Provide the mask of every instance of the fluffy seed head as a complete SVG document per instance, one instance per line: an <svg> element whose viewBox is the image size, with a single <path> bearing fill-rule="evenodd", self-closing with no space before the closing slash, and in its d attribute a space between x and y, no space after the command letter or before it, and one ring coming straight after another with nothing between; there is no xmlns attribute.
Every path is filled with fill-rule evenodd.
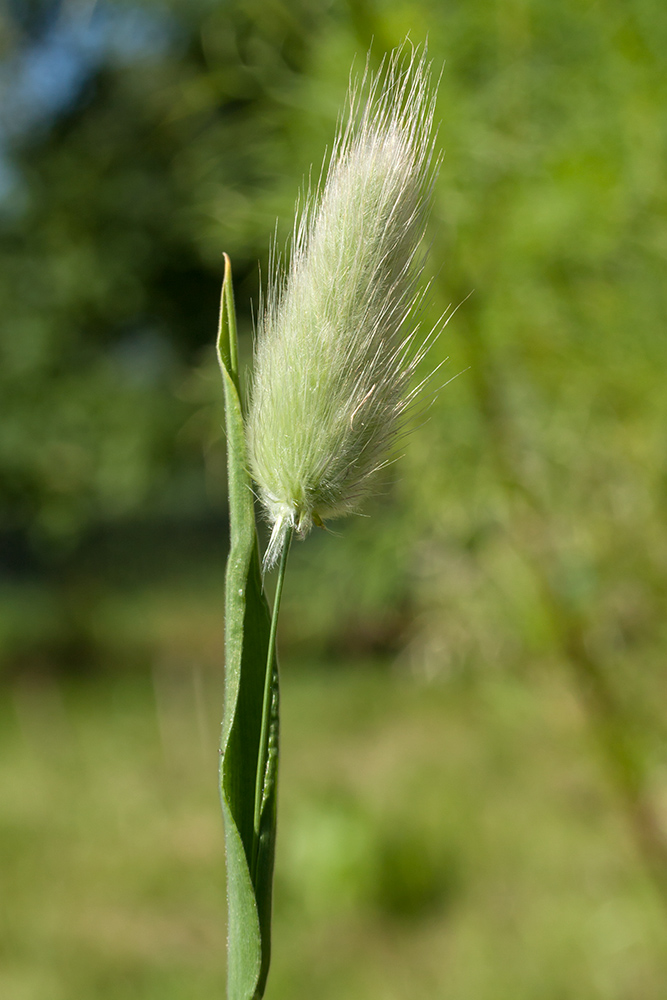
<svg viewBox="0 0 667 1000"><path fill-rule="evenodd" d="M388 446L413 395L408 390L409 379L426 348L410 319L416 302L420 263L417 258L434 178L432 125L434 98L426 55L404 47L391 54L377 75L350 89L348 114L337 135L324 184L314 198L309 198L296 220L289 266L283 277L274 266L258 327L247 429L250 466L273 533L264 563L269 567L277 558L286 529L293 527L304 536L314 524L355 511L368 490L373 474L386 463Z"/></svg>

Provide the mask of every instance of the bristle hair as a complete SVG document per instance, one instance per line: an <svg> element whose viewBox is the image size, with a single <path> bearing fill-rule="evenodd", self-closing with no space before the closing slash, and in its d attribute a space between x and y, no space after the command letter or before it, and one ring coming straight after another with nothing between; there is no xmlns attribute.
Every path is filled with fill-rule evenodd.
<svg viewBox="0 0 667 1000"><path fill-rule="evenodd" d="M347 116L338 131L324 181L297 213L289 263L285 273L274 263L258 325L247 429L250 466L272 533L264 562L268 568L277 560L288 527L306 535L313 524L356 511L369 489L374 473L386 463L387 450L413 395L408 390L410 379L427 346L415 327L414 310L421 267L420 249L435 175L433 121L435 98L425 49L416 52L408 42L387 58L377 75L365 73L359 86L351 83Z"/></svg>

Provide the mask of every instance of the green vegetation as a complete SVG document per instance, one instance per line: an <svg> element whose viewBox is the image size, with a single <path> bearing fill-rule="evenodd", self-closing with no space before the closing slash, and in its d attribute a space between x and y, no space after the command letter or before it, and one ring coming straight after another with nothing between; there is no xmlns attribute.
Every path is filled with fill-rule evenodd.
<svg viewBox="0 0 667 1000"><path fill-rule="evenodd" d="M310 665L284 670L281 822L276 873L274 952L269 990L272 998L454 997L458 1000L532 1000L536 996L660 1000L667 972L663 918L590 757L577 704L559 674L542 670L529 686L515 677L479 677L472 683L425 685L370 663L325 671ZM81 683L21 682L2 709L1 750L3 894L0 992L18 1000L51 1000L221 996L224 977L225 916L222 829L215 789L220 677L214 669L189 674L157 661L151 679L116 674Z"/></svg>
<svg viewBox="0 0 667 1000"><path fill-rule="evenodd" d="M432 297L426 322L465 299L431 356L449 378L365 517L294 547L284 596L281 641L286 670L274 960L268 997L560 997L658 1000L664 993L667 922L659 907L666 821L667 393L667 280L667 13L661 0L482 3L208 0L98 4L87 36L76 4L5 4L0 15L0 400L0 655L3 683L0 767L1 994L22 1000L220 996L224 981L224 879L215 772L219 720L226 484L221 401L213 345L224 250L233 260L243 361L250 355L251 306L276 216L281 240L290 230L295 193L332 136L352 57L429 35L430 55L443 70L437 114L444 157L430 229ZM70 89L53 85L75 66ZM397 837L399 812L410 835Z"/></svg>

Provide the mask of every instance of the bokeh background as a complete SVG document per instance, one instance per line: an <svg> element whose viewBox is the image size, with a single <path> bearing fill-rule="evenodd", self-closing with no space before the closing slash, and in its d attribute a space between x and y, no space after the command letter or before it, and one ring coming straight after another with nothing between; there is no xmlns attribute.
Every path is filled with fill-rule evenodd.
<svg viewBox="0 0 667 1000"><path fill-rule="evenodd" d="M215 780L222 685L222 595L227 536L221 400L212 349L224 250L233 260L243 353L250 357L252 315L277 218L279 242L289 234L298 189L331 141L350 73L410 36L428 44L441 80L437 110L444 157L429 230L430 318L462 302L427 363L449 358L440 392L366 513L294 547L282 618L283 756L271 999L661 1000L667 987L667 620L667 338L667 7L657 0L6 0L0 7L0 995L10 1000L176 1000L224 995L224 854Z"/></svg>

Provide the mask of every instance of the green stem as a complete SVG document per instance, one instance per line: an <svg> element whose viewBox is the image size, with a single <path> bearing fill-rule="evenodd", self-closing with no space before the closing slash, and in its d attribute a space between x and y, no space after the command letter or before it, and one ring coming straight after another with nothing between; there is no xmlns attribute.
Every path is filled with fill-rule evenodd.
<svg viewBox="0 0 667 1000"><path fill-rule="evenodd" d="M278 618L288 556L294 529L290 526L286 532L281 553L272 613L264 685L260 739L257 762L254 807L254 827L252 869L251 874L254 882L256 870L260 828L270 724L273 667L275 655Z"/></svg>

